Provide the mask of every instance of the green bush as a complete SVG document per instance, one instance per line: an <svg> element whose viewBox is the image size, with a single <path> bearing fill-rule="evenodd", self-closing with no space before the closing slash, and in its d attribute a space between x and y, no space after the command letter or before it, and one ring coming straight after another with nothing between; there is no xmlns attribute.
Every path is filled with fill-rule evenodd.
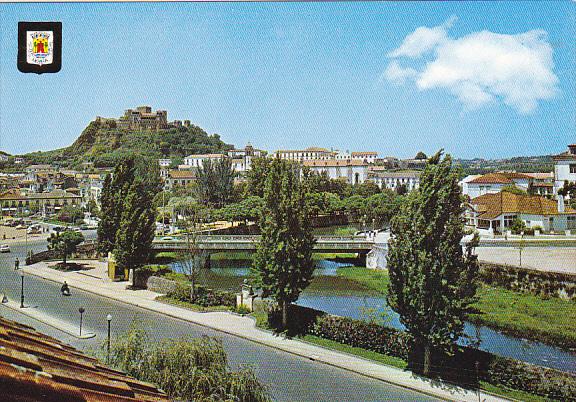
<svg viewBox="0 0 576 402"><path fill-rule="evenodd" d="M452 356L444 355L436 355L433 361L437 364L434 371L443 379L461 384L477 386L480 379L495 385L500 385L557 400L576 400L576 375L494 355L490 353L469 347L458 347ZM301 334L307 334L335 341L344 344L407 360L413 369L415 364L411 362L410 355L413 350L411 340L407 333L388 327L344 317L332 316L317 310L291 305L289 311L290 320L298 322L302 320L306 324L298 324L297 328ZM279 313L273 309L269 314L269 322L279 321Z"/></svg>
<svg viewBox="0 0 576 402"><path fill-rule="evenodd" d="M174 299L199 305L203 307L226 306L231 307L235 307L236 303L236 296L234 292L218 291L212 290L200 285L195 286L194 298L191 300L191 290L190 285L181 283L176 283L175 289L168 293L168 296Z"/></svg>
<svg viewBox="0 0 576 402"><path fill-rule="evenodd" d="M309 330L309 334L328 339L349 345L404 359L408 359L408 355L410 344L410 338L406 333L376 324L347 318L328 315L324 315L318 317Z"/></svg>
<svg viewBox="0 0 576 402"><path fill-rule="evenodd" d="M152 382L165 391L172 400L195 400L200 401L211 400L250 401L257 402L270 400L266 386L260 383L250 369L242 368L238 371L230 371L227 365L227 357L221 341L215 338L205 337L179 340L165 339L157 343L148 341L146 332L136 324L126 334L122 334L113 344L109 360L113 366L142 381Z"/></svg>

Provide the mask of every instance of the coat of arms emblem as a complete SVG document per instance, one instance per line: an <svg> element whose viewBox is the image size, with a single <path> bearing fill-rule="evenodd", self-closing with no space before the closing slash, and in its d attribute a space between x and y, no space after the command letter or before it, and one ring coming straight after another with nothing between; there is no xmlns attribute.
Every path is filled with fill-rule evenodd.
<svg viewBox="0 0 576 402"><path fill-rule="evenodd" d="M61 70L62 44L62 24L59 22L26 22L20 21L18 25L18 68L21 72L42 74L43 73L55 73Z"/></svg>
<svg viewBox="0 0 576 402"><path fill-rule="evenodd" d="M51 64L53 60L54 34L50 31L27 31L27 62L31 64L41 65L47 64Z"/></svg>

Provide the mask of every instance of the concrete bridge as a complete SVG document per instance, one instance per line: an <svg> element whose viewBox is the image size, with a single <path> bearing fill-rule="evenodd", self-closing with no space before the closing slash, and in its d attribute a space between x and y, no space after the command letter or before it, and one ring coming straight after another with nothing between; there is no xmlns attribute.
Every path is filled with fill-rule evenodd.
<svg viewBox="0 0 576 402"><path fill-rule="evenodd" d="M260 235L201 235L196 238L196 247L211 253L236 251L253 252L256 250L256 245L260 239ZM317 236L314 248L314 252L339 253L356 253L367 254L373 247L375 242L374 237L360 236ZM153 249L157 251L174 251L185 250L187 246L185 238L175 236L173 240L165 240L155 239L153 243Z"/></svg>

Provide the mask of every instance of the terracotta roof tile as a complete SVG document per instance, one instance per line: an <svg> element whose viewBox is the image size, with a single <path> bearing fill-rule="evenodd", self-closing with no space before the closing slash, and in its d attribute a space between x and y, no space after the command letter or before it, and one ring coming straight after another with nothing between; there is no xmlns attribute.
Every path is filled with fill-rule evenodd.
<svg viewBox="0 0 576 402"><path fill-rule="evenodd" d="M85 355L70 346L64 344L53 338L37 332L32 328L0 317L0 388L3 392L3 400L34 401L38 400L50 401L168 401L168 397L151 384L145 383L129 377L123 373L103 366L95 359Z"/></svg>
<svg viewBox="0 0 576 402"><path fill-rule="evenodd" d="M557 202L541 196L516 194L506 191L492 194L485 194L471 200L471 204L476 206L477 211L481 213L479 219L493 219L505 213L518 213L540 215L559 215L557 207ZM576 210L565 206L565 212L562 214L576 214Z"/></svg>

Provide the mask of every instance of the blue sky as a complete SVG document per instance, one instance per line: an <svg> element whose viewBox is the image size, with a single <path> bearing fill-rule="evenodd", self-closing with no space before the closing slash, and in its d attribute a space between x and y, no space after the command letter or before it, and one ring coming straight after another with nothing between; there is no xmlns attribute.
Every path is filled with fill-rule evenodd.
<svg viewBox="0 0 576 402"><path fill-rule="evenodd" d="M210 133L219 133L225 141L242 147L249 141L256 147L271 150L318 146L347 150L375 150L384 155L411 157L420 149L430 154L441 147L459 158L488 158L559 153L576 140L576 2L300 3L248 3L0 4L0 148L12 154L68 146L96 115L118 117L127 108L145 104L168 111L169 119L190 119ZM61 73L39 75L18 73L16 66L18 21L61 21L63 25L63 57Z"/></svg>

